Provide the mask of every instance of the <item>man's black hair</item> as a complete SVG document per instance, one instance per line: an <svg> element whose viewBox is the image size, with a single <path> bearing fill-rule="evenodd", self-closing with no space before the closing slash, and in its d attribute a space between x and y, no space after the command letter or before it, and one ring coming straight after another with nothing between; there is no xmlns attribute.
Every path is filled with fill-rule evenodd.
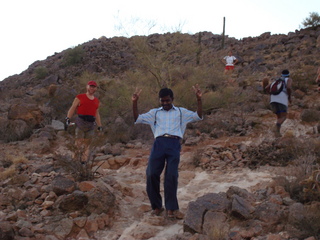
<svg viewBox="0 0 320 240"><path fill-rule="evenodd" d="M173 100L173 91L171 89L167 88L164 88L160 90L159 93L159 98L162 98L166 96L170 96Z"/></svg>

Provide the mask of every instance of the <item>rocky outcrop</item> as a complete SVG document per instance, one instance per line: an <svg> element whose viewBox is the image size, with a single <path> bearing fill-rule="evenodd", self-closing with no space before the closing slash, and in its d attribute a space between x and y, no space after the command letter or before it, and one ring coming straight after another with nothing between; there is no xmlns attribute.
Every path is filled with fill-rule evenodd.
<svg viewBox="0 0 320 240"><path fill-rule="evenodd" d="M80 75L87 72L96 74L105 78L125 80L127 75L133 69L148 73L153 69L144 60L139 58L143 49L139 45L141 41L148 46L148 53L143 53L154 57L162 55L175 66L195 65L194 52L184 51L177 52L178 47L182 47L182 44L189 44L193 47L200 46L199 56L202 60L197 59L199 67L206 67L206 63L214 59L218 62L226 53L226 49L221 49L222 39L220 35L216 35L209 32L202 32L194 35L182 34L154 34L146 37L136 36L129 39L122 37L94 39L78 46L82 54L81 60L73 65L66 65L65 62L71 49L53 55L42 61L36 61L25 71L19 75L15 75L0 82L1 97L4 101L0 107L0 123L9 130L0 135L0 140L8 141L26 139L34 129L38 128L40 124L45 125L53 120L63 120L68 109L73 99L80 90L78 79ZM302 94L311 90L302 83L301 79L314 79L316 69L320 63L318 59L319 51L319 43L320 27L311 29L303 29L284 35L272 35L268 33L262 34L258 37L249 37L238 40L227 36L225 40L227 49L232 49L239 62L234 75L239 86L245 87L250 86L256 88L261 87L259 81L266 76L270 78L276 76L285 68L290 69L293 77ZM37 76L36 71L39 67L45 68L48 74L42 78ZM109 84L100 84L101 91L107 91ZM8 101L13 98L21 100L19 104ZM163 50L160 42L166 42L167 49ZM186 77L178 75L178 82ZM210 83L204 88L210 88Z"/></svg>
<svg viewBox="0 0 320 240"><path fill-rule="evenodd" d="M262 193L260 189L257 193L252 194L245 190L237 187L230 187L226 193L213 193L205 195L189 203L184 222L184 231L194 234L198 233L198 238L191 239L238 239L253 238L272 233L281 237L281 233L296 237L300 239L307 238L308 234L305 229L306 225L315 229L320 229L320 222L315 222L311 223L313 220L313 213L308 211L309 207L305 207L303 204L293 201L284 190L278 187L270 191ZM180 239L189 234L181 234L181 236L177 235L175 239ZM320 203L313 203L311 208L315 208Z"/></svg>

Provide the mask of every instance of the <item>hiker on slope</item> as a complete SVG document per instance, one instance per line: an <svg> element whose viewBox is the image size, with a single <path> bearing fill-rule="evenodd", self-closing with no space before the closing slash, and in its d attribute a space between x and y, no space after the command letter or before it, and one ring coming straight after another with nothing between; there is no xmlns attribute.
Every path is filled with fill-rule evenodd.
<svg viewBox="0 0 320 240"><path fill-rule="evenodd" d="M280 93L276 95L270 94L270 106L272 111L276 114L277 118L276 124L273 129L274 132L276 137L281 137L281 133L280 132L281 126L286 119L288 110L288 106L291 101L292 83L292 79L288 76L290 76L290 74L288 70L283 70L281 76L284 80L284 86L281 92ZM270 93L270 86L273 84L271 83L266 86L266 92Z"/></svg>
<svg viewBox="0 0 320 240"><path fill-rule="evenodd" d="M224 65L225 63L225 67L224 74L230 74L232 73L234 69L234 65L238 62L238 59L234 56L232 55L232 51L229 51L228 55L226 56L222 59L221 60Z"/></svg>
<svg viewBox="0 0 320 240"><path fill-rule="evenodd" d="M162 107L151 109L149 112L139 115L137 103L141 92L141 90L136 90L132 96L133 108L133 113L135 124L141 123L150 125L152 131L155 139L149 158L146 172L147 178L147 185L146 189L151 205L153 215L160 215L163 210L162 198L160 192L160 175L165 167L164 182L164 204L167 211L167 217L170 218L183 219L182 213L178 211L179 207L177 198L178 178L178 168L180 160L181 141L188 123L202 120L202 93L198 85L193 87L197 100L197 111L195 112L183 108L177 107L173 105L174 96L172 90L167 88L161 89L159 93L159 100Z"/></svg>
<svg viewBox="0 0 320 240"><path fill-rule="evenodd" d="M94 95L97 90L97 83L94 81L89 81L86 86L86 93L81 94L77 95L72 104L72 105L67 114L66 120L66 124L68 127L71 123L71 119L76 112L78 114L75 120L76 127L75 131L76 139L76 145L83 154L81 157L81 163L86 163L89 159L89 147L91 140L94 135L94 131L96 124L98 131L102 131L101 121L99 111L99 107L100 103L98 99Z"/></svg>

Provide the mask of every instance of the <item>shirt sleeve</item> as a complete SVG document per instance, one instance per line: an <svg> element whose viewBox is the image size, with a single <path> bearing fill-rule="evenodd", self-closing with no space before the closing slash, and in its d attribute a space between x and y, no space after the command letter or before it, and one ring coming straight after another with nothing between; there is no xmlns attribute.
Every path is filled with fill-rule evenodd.
<svg viewBox="0 0 320 240"><path fill-rule="evenodd" d="M143 124L154 125L155 120L155 116L157 109L152 109L148 112L143 114L139 114L139 115L135 123L136 124L140 123Z"/></svg>
<svg viewBox="0 0 320 240"><path fill-rule="evenodd" d="M194 122L202 120L203 119L199 117L197 112L191 111L187 109L183 108L179 108L181 109L182 117L182 121L183 125L191 122Z"/></svg>

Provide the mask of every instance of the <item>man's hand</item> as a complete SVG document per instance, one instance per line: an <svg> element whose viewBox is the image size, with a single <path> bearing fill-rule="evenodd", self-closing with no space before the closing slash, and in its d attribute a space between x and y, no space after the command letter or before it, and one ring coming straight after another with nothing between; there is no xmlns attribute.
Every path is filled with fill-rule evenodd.
<svg viewBox="0 0 320 240"><path fill-rule="evenodd" d="M201 97L202 99L202 93L200 89L198 84L194 85L196 86L192 86L193 89L196 95L197 99L197 113L200 118L202 118L202 102Z"/></svg>
<svg viewBox="0 0 320 240"><path fill-rule="evenodd" d="M134 102L138 101L140 95L142 91L142 89L139 89L137 87L133 95L132 96L132 101Z"/></svg>
<svg viewBox="0 0 320 240"><path fill-rule="evenodd" d="M132 94L133 109L133 113L134 121L136 121L138 117L139 113L138 115L138 103L137 103L142 90L141 88L140 91L137 87L136 89L133 95Z"/></svg>
<svg viewBox="0 0 320 240"><path fill-rule="evenodd" d="M202 93L197 83L194 87L193 85L192 87L196 95L197 99L197 100L201 100L202 94Z"/></svg>

